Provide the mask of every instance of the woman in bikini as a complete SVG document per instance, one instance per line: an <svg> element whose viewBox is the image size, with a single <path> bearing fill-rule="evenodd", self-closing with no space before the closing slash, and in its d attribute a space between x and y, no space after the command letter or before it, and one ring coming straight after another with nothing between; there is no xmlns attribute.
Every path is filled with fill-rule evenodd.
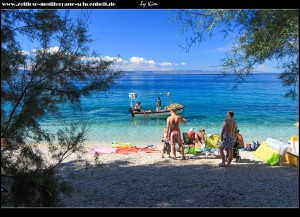
<svg viewBox="0 0 300 217"><path fill-rule="evenodd" d="M237 130L237 134L236 143L238 143L238 147L240 148L244 148L245 145L244 144L243 136L242 135L239 131L240 130Z"/></svg>
<svg viewBox="0 0 300 217"><path fill-rule="evenodd" d="M171 108L170 111L171 116L167 118L167 138L169 138L171 146L172 154L173 152L173 157L172 159L176 160L176 152L175 145L176 143L179 145L181 154L182 154L182 160L185 160L184 151L182 144L180 129L180 122L185 123L186 123L186 121L183 117L179 116L176 115L175 109Z"/></svg>
<svg viewBox="0 0 300 217"><path fill-rule="evenodd" d="M204 129L200 129L196 135L195 136L195 147L198 148L204 148L205 146L205 131Z"/></svg>

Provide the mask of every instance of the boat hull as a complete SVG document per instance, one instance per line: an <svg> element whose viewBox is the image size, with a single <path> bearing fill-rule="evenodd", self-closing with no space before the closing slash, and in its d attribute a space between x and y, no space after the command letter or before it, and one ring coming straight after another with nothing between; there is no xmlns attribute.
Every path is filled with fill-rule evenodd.
<svg viewBox="0 0 300 217"><path fill-rule="evenodd" d="M166 117L170 116L170 111L166 110L157 111L153 110L141 111L142 112L132 111L130 108L129 110L131 113L133 117L151 117L155 118ZM178 113L179 115L183 113L184 109L184 107L181 108L180 108L176 110L175 110L177 115Z"/></svg>

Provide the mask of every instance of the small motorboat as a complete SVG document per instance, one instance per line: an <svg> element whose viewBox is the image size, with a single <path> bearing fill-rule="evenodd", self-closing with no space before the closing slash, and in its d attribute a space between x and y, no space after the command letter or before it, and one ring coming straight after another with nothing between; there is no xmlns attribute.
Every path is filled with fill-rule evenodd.
<svg viewBox="0 0 300 217"><path fill-rule="evenodd" d="M172 107L174 104L169 105L171 106L166 106L165 109L157 111L155 110L146 110L136 111L132 109L134 108L129 108L129 110L131 113L133 117L163 117L170 116L170 112L169 107ZM184 110L184 105L176 104L178 106L175 108L176 114L182 114Z"/></svg>
<svg viewBox="0 0 300 217"><path fill-rule="evenodd" d="M164 109L158 110L147 110L143 109L135 110L132 102L137 96L137 94L135 93L129 93L130 102L130 106L129 111L131 113L132 117L151 117L155 118L164 117L170 116L170 110L171 108L175 109L176 113L177 114L181 115L183 113L185 106L180 104L177 104L173 103L168 106L165 106ZM170 96L170 93L168 93L168 96Z"/></svg>

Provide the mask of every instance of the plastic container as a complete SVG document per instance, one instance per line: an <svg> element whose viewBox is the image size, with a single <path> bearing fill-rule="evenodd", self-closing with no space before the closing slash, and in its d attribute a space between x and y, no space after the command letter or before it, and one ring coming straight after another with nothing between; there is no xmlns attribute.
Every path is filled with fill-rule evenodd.
<svg viewBox="0 0 300 217"><path fill-rule="evenodd" d="M297 156L291 153L287 152L284 158L285 161L290 164L294 166L299 168L299 156Z"/></svg>
<svg viewBox="0 0 300 217"><path fill-rule="evenodd" d="M289 151L293 154L299 156L299 137L297 136L292 136L289 141L289 147L290 147Z"/></svg>
<svg viewBox="0 0 300 217"><path fill-rule="evenodd" d="M281 152L280 151L282 147L287 145L287 144L282 142L282 141L271 138L267 138L266 142L268 146L272 149L277 152Z"/></svg>

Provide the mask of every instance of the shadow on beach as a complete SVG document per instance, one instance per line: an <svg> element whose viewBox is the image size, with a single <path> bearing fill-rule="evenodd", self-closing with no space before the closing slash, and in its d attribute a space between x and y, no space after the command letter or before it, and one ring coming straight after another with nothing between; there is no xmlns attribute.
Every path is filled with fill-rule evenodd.
<svg viewBox="0 0 300 217"><path fill-rule="evenodd" d="M291 166L282 167L278 166L272 167L260 161L244 159L237 163L234 160L231 167L218 167L217 163L220 163L220 158L200 158L204 156L188 156L188 160L172 160L168 158L161 158L157 156L158 162L141 165L132 164L131 160L139 161L135 158L137 157L123 156L127 159L115 160L106 164L92 162L87 164L84 160L75 160L62 164L60 172L66 181L73 185L73 189L72 196L63 198L66 207L200 207L295 207L299 208L299 169Z"/></svg>

